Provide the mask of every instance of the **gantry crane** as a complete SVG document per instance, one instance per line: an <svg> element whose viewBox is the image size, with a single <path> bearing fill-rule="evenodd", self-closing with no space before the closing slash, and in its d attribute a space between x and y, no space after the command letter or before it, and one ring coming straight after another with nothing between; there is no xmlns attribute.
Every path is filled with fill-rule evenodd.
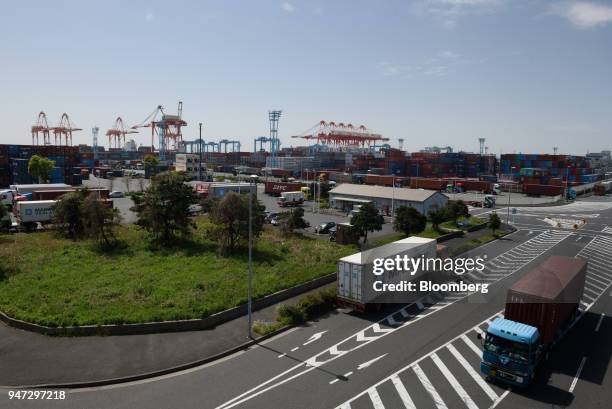
<svg viewBox="0 0 612 409"><path fill-rule="evenodd" d="M262 136L254 138L254 153L261 151L265 151L264 146L264 144L266 144L270 143L270 151L276 151L276 152L280 150L280 140L278 139L273 139L265 136ZM258 142L259 144L259 151L257 148Z"/></svg>
<svg viewBox="0 0 612 409"><path fill-rule="evenodd" d="M60 146L62 143L62 136L64 137L64 141L67 147L72 145L72 133L76 131L81 131L82 129L77 127L71 122L67 113L63 113L60 120L58 126L50 128L54 135L55 145L58 145L58 138Z"/></svg>
<svg viewBox="0 0 612 409"><path fill-rule="evenodd" d="M300 135L292 136L292 138L300 138L310 140L315 140L320 144L351 147L371 147L380 141L389 141L389 138L386 138L379 134L373 133L363 125L356 127L351 124L349 124L322 121Z"/></svg>
<svg viewBox="0 0 612 409"><path fill-rule="evenodd" d="M38 115L36 123L32 126L31 130L32 134L32 145L39 145L39 133L42 133L43 141L43 145L50 145L50 130L46 116L46 115L42 110Z"/></svg>
<svg viewBox="0 0 612 409"><path fill-rule="evenodd" d="M113 147L113 140L114 142L114 148L120 148L125 146L126 139L124 135L129 134L138 133L138 131L126 129L125 125L121 117L117 117L114 124L112 128L107 130L106 135L108 137L109 145L109 149Z"/></svg>
<svg viewBox="0 0 612 409"><path fill-rule="evenodd" d="M224 146L224 153L227 153L227 145L232 145L232 152L240 152L240 149L241 145L240 141L223 139L219 141L219 145L222 145ZM219 150L220 150L220 146L219 146Z"/></svg>
<svg viewBox="0 0 612 409"><path fill-rule="evenodd" d="M132 129L137 129L143 127L147 127L151 128L151 148L154 152L154 141L155 135L158 135L159 145L159 160L166 160L166 155L169 150L176 150L179 144L182 140L182 127L188 125L182 118L182 102L179 100L177 116L164 113L164 108L160 105L140 124L132 126ZM157 118L161 115L161 118Z"/></svg>

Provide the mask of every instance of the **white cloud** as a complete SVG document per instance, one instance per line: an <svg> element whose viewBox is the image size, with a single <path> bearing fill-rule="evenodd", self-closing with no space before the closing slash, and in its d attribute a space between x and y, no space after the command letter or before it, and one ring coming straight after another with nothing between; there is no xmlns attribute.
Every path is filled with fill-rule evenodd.
<svg viewBox="0 0 612 409"><path fill-rule="evenodd" d="M281 5L282 10L288 13L293 13L295 10L295 6L291 3L287 2L283 2Z"/></svg>
<svg viewBox="0 0 612 409"><path fill-rule="evenodd" d="M150 12L146 14L145 17L144 17L147 22L153 21L154 20L154 16L153 13Z"/></svg>
<svg viewBox="0 0 612 409"><path fill-rule="evenodd" d="M488 13L496 11L499 7L503 5L506 0L422 0L419 2L415 3L415 9L419 14L428 15L436 20L445 28L451 29L455 27L459 18L470 15L476 15Z"/></svg>
<svg viewBox="0 0 612 409"><path fill-rule="evenodd" d="M607 5L581 1L557 3L550 8L550 12L566 19L575 26L583 29L587 29L605 25L612 22L612 7Z"/></svg>
<svg viewBox="0 0 612 409"><path fill-rule="evenodd" d="M459 54L450 50L444 50L439 52L433 57L427 59L416 65L402 65L397 63L383 62L379 63L379 68L383 76L401 76L410 78L420 76L443 76L454 70L466 65L472 64L472 61L463 57Z"/></svg>
<svg viewBox="0 0 612 409"><path fill-rule="evenodd" d="M381 62L379 65L381 71L384 76L392 76L397 75L403 72L407 68L397 64L393 64L388 62Z"/></svg>

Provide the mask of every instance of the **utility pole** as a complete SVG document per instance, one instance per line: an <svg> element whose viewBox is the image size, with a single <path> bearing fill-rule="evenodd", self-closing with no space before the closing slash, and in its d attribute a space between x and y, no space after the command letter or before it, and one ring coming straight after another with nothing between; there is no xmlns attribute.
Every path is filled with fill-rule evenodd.
<svg viewBox="0 0 612 409"><path fill-rule="evenodd" d="M253 338L252 331L252 264L252 249L253 245L252 230L252 212L253 190L253 185L251 180L249 180L249 194L248 215L249 219L248 226L248 338Z"/></svg>
<svg viewBox="0 0 612 409"><path fill-rule="evenodd" d="M202 162L203 158L202 151L202 122L200 122L199 125L199 174L199 181L202 181Z"/></svg>

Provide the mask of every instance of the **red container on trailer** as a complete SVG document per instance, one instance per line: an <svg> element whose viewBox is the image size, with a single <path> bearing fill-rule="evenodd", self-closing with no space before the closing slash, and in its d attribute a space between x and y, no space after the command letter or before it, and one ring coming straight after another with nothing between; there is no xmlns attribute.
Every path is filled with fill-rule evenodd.
<svg viewBox="0 0 612 409"><path fill-rule="evenodd" d="M514 321L537 327L543 343L547 344L553 341L557 332L566 325L576 311L583 294L587 267L587 261L583 259L563 256L553 256L524 276L508 290L505 309L504 318Z"/></svg>

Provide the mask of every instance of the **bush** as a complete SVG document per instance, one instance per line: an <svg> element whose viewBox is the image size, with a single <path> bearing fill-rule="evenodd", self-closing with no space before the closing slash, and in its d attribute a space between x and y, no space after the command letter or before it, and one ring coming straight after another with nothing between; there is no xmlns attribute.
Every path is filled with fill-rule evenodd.
<svg viewBox="0 0 612 409"><path fill-rule="evenodd" d="M325 308L324 304L323 299L319 293L312 293L314 294L309 294L302 298L297 302L296 306L300 309L307 320L312 318L324 312Z"/></svg>
<svg viewBox="0 0 612 409"><path fill-rule="evenodd" d="M283 326L283 324L279 322L266 322L257 320L253 325L253 331L256 333L260 335L265 335L279 329Z"/></svg>
<svg viewBox="0 0 612 409"><path fill-rule="evenodd" d="M297 325L303 323L305 320L305 316L302 310L296 306L282 304L277 307L276 312L276 320L280 323L284 325Z"/></svg>

